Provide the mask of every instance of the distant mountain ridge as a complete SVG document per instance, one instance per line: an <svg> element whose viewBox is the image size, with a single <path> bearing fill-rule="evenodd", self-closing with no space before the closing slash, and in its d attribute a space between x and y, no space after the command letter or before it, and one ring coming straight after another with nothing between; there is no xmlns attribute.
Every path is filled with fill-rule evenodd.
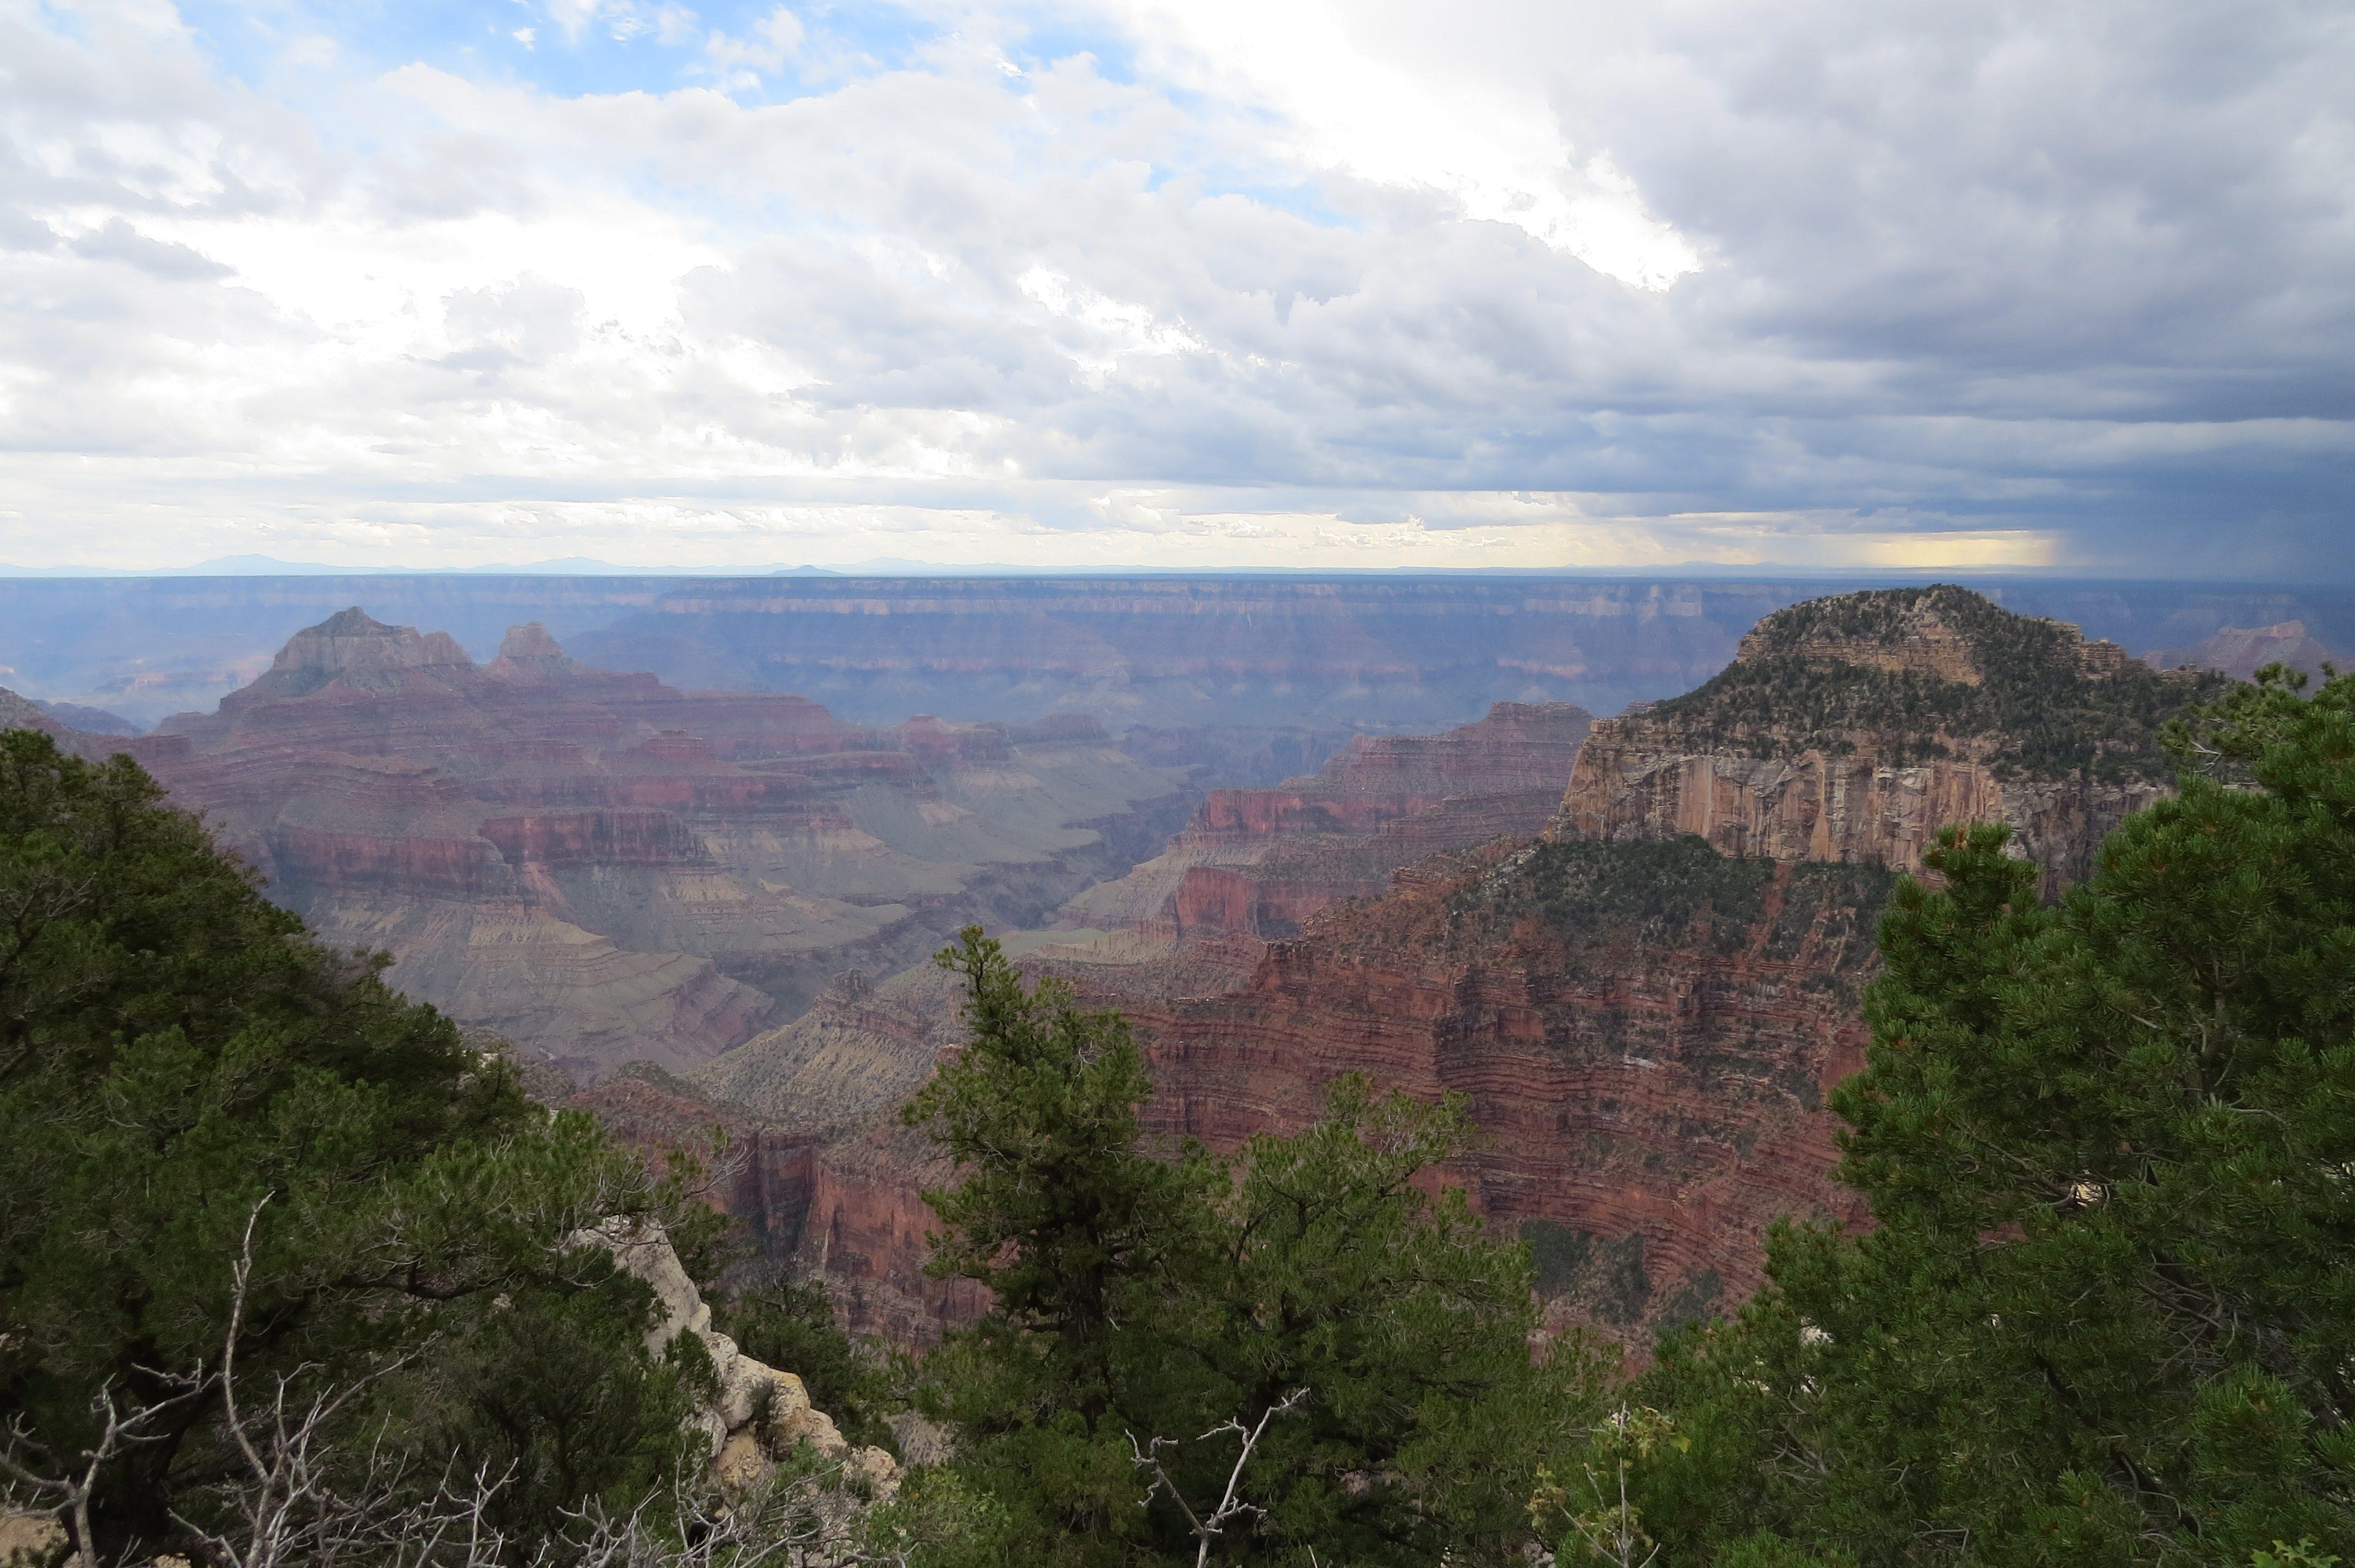
<svg viewBox="0 0 2355 1568"><path fill-rule="evenodd" d="M2355 669L2355 657L2335 652L2311 634L2304 621L2293 620L2262 628L2223 627L2211 636L2181 648L2152 650L2143 656L2146 662L2162 671L2188 667L2212 671L2242 679L2252 679L2259 668L2279 662L2311 677L2319 674L2326 664L2343 670Z"/></svg>
<svg viewBox="0 0 2355 1568"><path fill-rule="evenodd" d="M447 630L480 662L491 660L506 628L537 620L585 663L649 673L679 688L770 690L806 695L854 723L891 726L917 712L955 720L1028 722L1050 712L1093 712L1116 736L1131 727L1265 726L1425 734L1477 718L1494 701L1569 701L1599 714L1689 691L1727 665L1742 634L1776 608L1866 585L1831 579L1670 574L1132 576L574 575L482 573L0 578L0 683L32 697L108 710L140 726L212 703L259 676L291 634L357 602L386 621ZM2003 608L2076 623L2132 649L2186 649L2220 630L2297 621L2325 647L2355 648L2355 590L2079 581L1972 579Z"/></svg>

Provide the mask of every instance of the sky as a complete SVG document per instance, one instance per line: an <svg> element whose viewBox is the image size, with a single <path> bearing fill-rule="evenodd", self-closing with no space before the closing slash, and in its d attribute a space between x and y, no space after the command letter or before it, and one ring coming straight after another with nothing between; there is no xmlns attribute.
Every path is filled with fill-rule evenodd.
<svg viewBox="0 0 2355 1568"><path fill-rule="evenodd" d="M648 570L911 561L1039 567L2035 570L2100 576L2355 582L2355 8L2339 0L1103 0L1095 4L687 4L681 0L263 0L254 5L0 1L0 564L150 569L242 554L351 567L461 567L579 556Z"/></svg>

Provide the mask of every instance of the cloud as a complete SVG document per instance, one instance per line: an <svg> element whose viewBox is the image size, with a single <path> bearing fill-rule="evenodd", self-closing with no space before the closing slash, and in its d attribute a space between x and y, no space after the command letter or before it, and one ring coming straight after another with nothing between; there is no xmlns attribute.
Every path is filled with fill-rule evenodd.
<svg viewBox="0 0 2355 1568"><path fill-rule="evenodd" d="M186 244L153 239L140 233L120 217L114 217L100 228L69 241L69 248L77 255L91 260L122 262L160 279L177 281L220 279L231 275L232 270L205 256Z"/></svg>
<svg viewBox="0 0 2355 1568"><path fill-rule="evenodd" d="M0 557L33 564L102 538L119 565L250 552L426 564L589 553L644 564L900 556L1092 564L2035 564L2099 572L2354 573L2355 131L2340 86L2355 69L2355 22L2297 4L1948 7L1700 0L1663 7L1475 0L1455 6L1108 0L1096 9L687 10L579 0L527 12L534 39L386 40L297 16L267 61L238 76L169 12L52 14L0 0L0 51L16 73L0 130Z"/></svg>

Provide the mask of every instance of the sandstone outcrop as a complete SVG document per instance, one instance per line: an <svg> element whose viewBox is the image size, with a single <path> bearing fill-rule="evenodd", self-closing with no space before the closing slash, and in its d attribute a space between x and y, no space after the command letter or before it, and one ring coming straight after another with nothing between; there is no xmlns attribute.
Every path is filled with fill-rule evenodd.
<svg viewBox="0 0 2355 1568"><path fill-rule="evenodd" d="M1945 824L1996 819L2013 824L2018 851L2044 867L2047 895L2087 876L2101 839L2127 815L2174 791L2171 768L2157 739L2162 724L2222 690L2215 675L2155 673L2112 643L2086 641L2073 626L2009 614L1968 589L1945 587L1849 595L1778 610L1743 639L1734 664L1694 692L1594 725L1547 838L1639 842L1694 833L1730 855L1876 863L1911 871Z"/></svg>
<svg viewBox="0 0 2355 1568"><path fill-rule="evenodd" d="M123 747L268 879L272 892L331 943L391 953L390 981L466 1023L494 1030L585 1080L634 1057L687 1065L796 1015L834 973L861 965L889 972L927 954L963 923L1038 924L1072 893L1149 853L1190 803L1184 775L1136 763L1089 719L1071 717L1044 734L919 717L886 732L851 726L804 698L767 693L680 693L647 676L587 669L537 624L512 629L496 662L476 667L449 636L380 624L355 608L292 638L266 673L207 715L182 715Z"/></svg>
<svg viewBox="0 0 2355 1568"><path fill-rule="evenodd" d="M657 1222L615 1219L573 1235L573 1245L599 1247L612 1255L616 1266L651 1287L663 1318L645 1335L646 1353L659 1359L682 1334L698 1342L712 1369L715 1391L696 1411L694 1420L708 1440L712 1479L727 1493L739 1496L759 1485L797 1446L805 1443L822 1457L840 1460L885 1495L897 1489L900 1467L888 1452L878 1447L851 1448L827 1414L814 1407L799 1375L770 1367L742 1353L730 1337L713 1329L711 1314Z"/></svg>

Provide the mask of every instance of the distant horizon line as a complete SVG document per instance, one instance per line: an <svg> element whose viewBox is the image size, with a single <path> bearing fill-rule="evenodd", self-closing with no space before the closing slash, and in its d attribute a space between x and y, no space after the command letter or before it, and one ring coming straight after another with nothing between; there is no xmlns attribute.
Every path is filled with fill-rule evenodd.
<svg viewBox="0 0 2355 1568"><path fill-rule="evenodd" d="M0 562L0 581L116 581L189 578L261 579L290 577L633 577L668 580L814 578L1031 578L1151 577L1199 579L1413 577L1694 579L1803 581L1890 580L2023 580L2136 583L2190 583L2199 577L2126 576L2078 567L1814 567L1785 562L1734 564L1689 561L1657 567L1197 567L1131 566L1034 567L1000 563L940 564L886 557L831 567L813 565L641 568L585 557L474 567L346 567L246 556L221 557L182 567L128 568L80 566L26 567ZM2347 590L2355 584L2249 578L2213 586Z"/></svg>

